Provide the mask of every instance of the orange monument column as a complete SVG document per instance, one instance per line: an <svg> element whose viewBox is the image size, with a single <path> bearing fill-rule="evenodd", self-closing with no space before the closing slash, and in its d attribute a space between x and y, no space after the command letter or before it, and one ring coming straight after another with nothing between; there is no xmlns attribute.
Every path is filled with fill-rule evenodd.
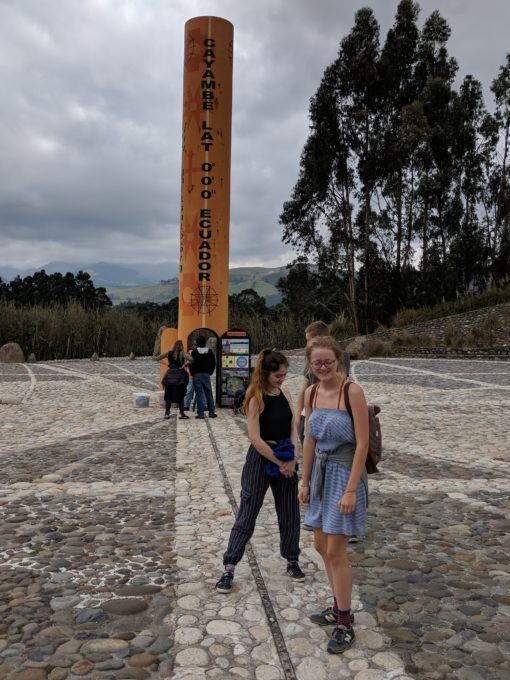
<svg viewBox="0 0 510 680"><path fill-rule="evenodd" d="M233 42L233 25L222 18L204 16L190 19L185 25L182 166L181 191L179 304L178 335L185 344L189 333L198 328L209 328L220 335L228 329L228 273L229 251L230 184L232 92Z"/></svg>

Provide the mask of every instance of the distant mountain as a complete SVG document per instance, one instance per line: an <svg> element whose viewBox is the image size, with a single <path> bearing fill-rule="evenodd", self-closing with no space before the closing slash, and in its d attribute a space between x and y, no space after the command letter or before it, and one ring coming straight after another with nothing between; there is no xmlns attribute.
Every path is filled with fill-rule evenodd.
<svg viewBox="0 0 510 680"><path fill-rule="evenodd" d="M237 294L243 290L251 288L264 298L268 306L274 305L281 301L281 295L275 284L283 277L287 275L286 267L275 268L249 267L229 269L229 294ZM155 285L131 287L113 287L107 288L107 293L114 305L124 302L154 302L160 304L165 303L178 295L178 278L176 277L167 282Z"/></svg>
<svg viewBox="0 0 510 680"><path fill-rule="evenodd" d="M0 265L0 276L5 281L10 281L19 275L23 278L43 269L49 274L57 272L64 274L69 271L75 274L80 270L88 271L96 287L104 286L114 305L129 301L134 302L154 302L159 304L167 302L178 295L178 263L169 261L152 264L141 263L126 265L104 262L89 264L80 264L62 261L53 261L39 267L23 270ZM281 295L276 286L280 278L287 276L287 269L283 267L275 268L253 267L240 267L229 270L229 293L234 294L249 288L253 289L266 300L266 305L271 306L281 301Z"/></svg>
<svg viewBox="0 0 510 680"><path fill-rule="evenodd" d="M18 271L16 268L8 266L4 266L0 265L0 277L4 281L10 281L14 279L18 273Z"/></svg>
<svg viewBox="0 0 510 680"><path fill-rule="evenodd" d="M39 267L23 270L8 266L0 266L0 275L4 281L10 281L18 275L23 278L43 269L49 274L57 272L64 274L68 272L75 274L80 270L88 271L96 287L128 287L141 286L158 283L162 280L167 280L177 275L179 266L177 262L161 262L153 264L137 263L128 266L105 262L99 262L91 264L82 264L63 261L53 261Z"/></svg>

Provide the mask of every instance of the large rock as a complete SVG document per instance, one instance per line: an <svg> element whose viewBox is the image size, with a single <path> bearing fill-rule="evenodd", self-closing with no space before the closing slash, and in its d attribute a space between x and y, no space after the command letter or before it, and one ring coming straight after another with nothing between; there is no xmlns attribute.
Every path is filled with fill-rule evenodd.
<svg viewBox="0 0 510 680"><path fill-rule="evenodd" d="M159 356L161 352L161 336L163 332L167 329L167 326L161 326L158 330L155 341L154 346L153 353L153 357L159 357Z"/></svg>
<svg viewBox="0 0 510 680"><path fill-rule="evenodd" d="M349 342L345 348L345 351L349 353L351 359L361 359L366 358L366 353L364 350L364 346L368 337L363 335L364 336L358 336L349 341Z"/></svg>
<svg viewBox="0 0 510 680"><path fill-rule="evenodd" d="M24 354L20 346L16 343L12 342L13 343L7 343L0 347L0 363L23 363L25 359L24 358Z"/></svg>

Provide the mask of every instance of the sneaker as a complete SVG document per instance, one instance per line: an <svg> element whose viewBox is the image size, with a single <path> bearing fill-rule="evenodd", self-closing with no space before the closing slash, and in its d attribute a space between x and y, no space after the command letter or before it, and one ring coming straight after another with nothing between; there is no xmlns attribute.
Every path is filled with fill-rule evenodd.
<svg viewBox="0 0 510 680"><path fill-rule="evenodd" d="M183 413L179 415L179 419L189 419L189 416Z"/></svg>
<svg viewBox="0 0 510 680"><path fill-rule="evenodd" d="M169 412L165 412L164 418L167 419L171 418L170 417L170 416Z"/></svg>
<svg viewBox="0 0 510 680"><path fill-rule="evenodd" d="M351 535L348 541L349 544L352 544L360 542L363 538L362 536Z"/></svg>
<svg viewBox="0 0 510 680"><path fill-rule="evenodd" d="M310 615L309 618L310 621L320 626L336 625L336 615L332 607L328 607L319 613ZM354 621L354 614L351 613L351 625Z"/></svg>
<svg viewBox="0 0 510 680"><path fill-rule="evenodd" d="M198 419L205 419L205 415L196 415L195 418Z"/></svg>
<svg viewBox="0 0 510 680"><path fill-rule="evenodd" d="M214 414L209 414L209 416L207 417L212 418L216 418L218 417L217 414L213 413Z"/></svg>
<svg viewBox="0 0 510 680"><path fill-rule="evenodd" d="M231 572L225 571L217 583L215 587L217 592L224 593L230 593L232 589L232 582L235 575Z"/></svg>
<svg viewBox="0 0 510 680"><path fill-rule="evenodd" d="M298 562L292 562L287 564L287 573L292 579L296 581L301 582L305 580L305 575L302 571L300 567Z"/></svg>
<svg viewBox="0 0 510 680"><path fill-rule="evenodd" d="M355 639L354 631L352 627L346 628L343 626L337 626L334 630L332 636L329 641L327 647L327 652L331 654L338 654L342 653L351 647Z"/></svg>

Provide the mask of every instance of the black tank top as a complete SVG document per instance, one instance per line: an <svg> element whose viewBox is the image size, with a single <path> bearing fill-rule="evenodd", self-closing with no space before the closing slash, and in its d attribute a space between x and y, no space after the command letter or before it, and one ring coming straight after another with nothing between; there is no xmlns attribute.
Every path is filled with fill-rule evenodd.
<svg viewBox="0 0 510 680"><path fill-rule="evenodd" d="M291 408L287 399L282 391L277 396L268 395L264 395L264 409L259 418L261 438L267 441L279 441L290 436L291 432L293 414Z"/></svg>

